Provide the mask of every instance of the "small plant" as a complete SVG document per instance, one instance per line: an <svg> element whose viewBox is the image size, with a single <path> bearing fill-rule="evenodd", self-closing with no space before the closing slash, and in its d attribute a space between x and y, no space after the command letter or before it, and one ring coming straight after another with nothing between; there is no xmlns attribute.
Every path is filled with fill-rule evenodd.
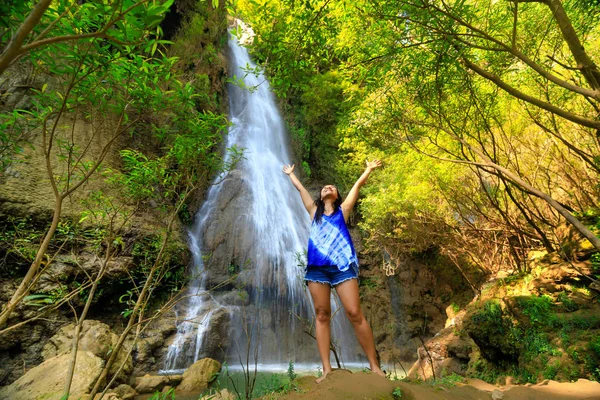
<svg viewBox="0 0 600 400"><path fill-rule="evenodd" d="M441 378L434 382L436 384L441 384L451 386L455 386L457 382L458 383L466 381L464 377L455 373L453 373L449 375L445 375Z"/></svg>
<svg viewBox="0 0 600 400"><path fill-rule="evenodd" d="M458 313L459 312L461 308L458 304L454 303L451 304L452 307L452 311L453 309L454 313Z"/></svg>
<svg viewBox="0 0 600 400"><path fill-rule="evenodd" d="M362 278L360 282L360 286L369 289L376 289L380 286L379 283L372 279L367 277L368 278Z"/></svg>
<svg viewBox="0 0 600 400"><path fill-rule="evenodd" d="M557 300L561 303L563 307L566 311L571 312L575 311L579 309L579 306L570 298L569 297L567 292L563 291L557 296Z"/></svg>
<svg viewBox="0 0 600 400"><path fill-rule="evenodd" d="M600 273L600 252L598 253L593 253L590 259L593 271L597 274Z"/></svg>
<svg viewBox="0 0 600 400"><path fill-rule="evenodd" d="M392 395L395 400L397 399L401 399L402 397L402 392L400 387L397 387L393 390Z"/></svg>
<svg viewBox="0 0 600 400"><path fill-rule="evenodd" d="M171 387L166 393L156 392L153 395L149 400L175 400L176 398L175 393L175 389Z"/></svg>
<svg viewBox="0 0 600 400"><path fill-rule="evenodd" d="M296 379L297 375L294 370L294 364L290 359L288 366L287 372L288 378L292 381Z"/></svg>
<svg viewBox="0 0 600 400"><path fill-rule="evenodd" d="M556 376L560 369L560 362L556 360L553 364L547 365L543 372L544 379L555 379Z"/></svg>

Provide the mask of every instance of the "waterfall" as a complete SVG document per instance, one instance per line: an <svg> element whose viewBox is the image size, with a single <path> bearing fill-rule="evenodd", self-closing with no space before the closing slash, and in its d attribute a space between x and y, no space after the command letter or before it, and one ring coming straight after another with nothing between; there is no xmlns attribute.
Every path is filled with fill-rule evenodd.
<svg viewBox="0 0 600 400"><path fill-rule="evenodd" d="M188 299L177 327L177 333L169 347L165 360L165 370L182 370L204 356L230 360L229 365L239 363L239 356L251 346L261 364L286 364L290 361L319 363L316 342L303 332L301 319L310 320L313 314L310 296L303 281L303 269L297 258L306 250L310 220L298 193L282 170L283 165L291 163L283 120L266 78L256 68L245 48L232 36L229 41L229 74L244 84L228 84L231 125L226 140L226 147L236 146L243 149L244 158L227 175L217 177L208 191L205 201L197 214L193 229L189 233L189 241L194 263L193 276L187 293ZM341 311L332 322L332 336L342 347L341 355L346 362L357 361L359 353L351 326ZM337 308L332 295L332 313ZM222 283L235 279L223 287ZM228 153L224 161L231 160Z"/></svg>

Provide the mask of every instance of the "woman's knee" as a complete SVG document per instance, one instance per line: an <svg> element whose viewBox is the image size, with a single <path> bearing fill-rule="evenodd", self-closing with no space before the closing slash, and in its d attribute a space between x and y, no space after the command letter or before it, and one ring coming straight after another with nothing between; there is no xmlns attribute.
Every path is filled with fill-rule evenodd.
<svg viewBox="0 0 600 400"><path fill-rule="evenodd" d="M357 308L352 308L346 309L346 315L349 320L353 323L361 323L364 318L364 316L360 307L355 307Z"/></svg>
<svg viewBox="0 0 600 400"><path fill-rule="evenodd" d="M316 309L315 307L316 317L317 321L321 323L330 323L331 313L330 309L318 307Z"/></svg>

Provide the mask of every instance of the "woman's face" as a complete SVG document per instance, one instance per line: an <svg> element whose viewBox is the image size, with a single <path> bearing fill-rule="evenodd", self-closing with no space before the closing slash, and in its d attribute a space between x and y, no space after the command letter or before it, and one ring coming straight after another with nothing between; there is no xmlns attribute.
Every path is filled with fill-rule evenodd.
<svg viewBox="0 0 600 400"><path fill-rule="evenodd" d="M321 200L323 200L326 198L330 198L334 200L337 199L338 195L337 192L338 194L337 188L333 185L325 185L321 190Z"/></svg>

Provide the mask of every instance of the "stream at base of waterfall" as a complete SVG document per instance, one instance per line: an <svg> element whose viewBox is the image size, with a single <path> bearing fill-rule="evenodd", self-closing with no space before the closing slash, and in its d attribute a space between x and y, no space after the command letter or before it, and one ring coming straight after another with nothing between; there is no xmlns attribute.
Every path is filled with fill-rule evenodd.
<svg viewBox="0 0 600 400"><path fill-rule="evenodd" d="M296 190L282 171L282 165L291 163L283 118L266 79L251 60L247 50L231 35L228 46L231 82L228 86L231 125L225 141L226 148L235 147L243 149L243 158L228 174L215 178L196 217L195 223L189 234L189 245L193 258L192 277L184 298L176 308L177 332L170 340L162 372L182 371L200 358L209 357L227 362L230 367L258 365L259 370L285 371L290 361L299 369L310 368L315 370L320 364L316 341L306 333L315 318L310 297L303 280L305 255L310 221ZM337 346L340 359L347 366L367 366L353 331L342 310L336 313L339 302L332 294L332 339ZM230 153L225 153L225 162L231 161ZM336 366L332 354L332 366Z"/></svg>

